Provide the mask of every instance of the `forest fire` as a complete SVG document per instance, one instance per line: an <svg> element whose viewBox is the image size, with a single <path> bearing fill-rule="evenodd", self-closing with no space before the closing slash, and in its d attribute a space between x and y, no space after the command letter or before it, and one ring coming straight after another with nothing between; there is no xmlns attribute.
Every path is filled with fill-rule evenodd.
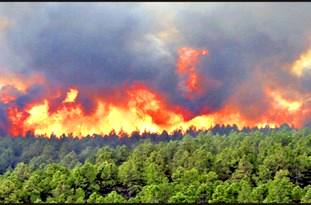
<svg viewBox="0 0 311 205"><path fill-rule="evenodd" d="M126 106L121 107L101 101L97 101L97 108L95 112L87 116L83 110L83 106L75 101L78 94L78 90L70 89L67 94L66 98L59 106L57 110L52 113L49 112L49 103L46 99L42 103L31 105L28 109L20 111L14 106L7 110L11 125L10 134L14 136L19 135L25 135L27 131L32 131L37 135L49 135L54 134L58 136L62 134L71 134L75 136L85 136L89 134L108 134L111 130L122 131L129 133L137 130L141 133L145 131L154 132L158 133L164 130L171 131L181 128L185 130L191 126L194 126L201 129L211 127L217 123L226 124L234 124L241 128L245 126L254 126L263 127L267 125L271 127L276 127L282 123L293 122L295 126L301 126L293 114L298 114L302 102L288 102L276 94L274 96L276 104L275 110L267 115L268 118L259 119L258 121L248 121L241 116L238 111L229 106L216 113L206 115L202 115L195 117L189 121L185 121L182 114L170 109L157 95L146 88L133 88L128 90L127 102Z"/></svg>
<svg viewBox="0 0 311 205"><path fill-rule="evenodd" d="M93 99L93 108L91 112L86 112L84 103L80 100L81 93L78 87L73 86L65 90L56 90L51 93L56 96L50 96L28 101L25 105L21 106L17 103L20 95L27 96L28 89L32 84L27 81L23 81L18 78L11 77L9 82L8 77L1 80L2 86L0 90L0 102L5 105L8 122L7 133L13 136L24 135L30 132L36 135L50 136L52 134L59 136L66 134L79 137L95 134L105 135L113 130L118 133L145 132L160 133L165 130L171 132L178 129L185 130L193 126L199 129L207 129L217 124L236 125L240 130L244 127L263 127L268 126L272 128L277 127L286 122L295 127L302 127L311 111L302 98L296 99L288 99L283 96L281 90L266 88L264 94L270 106L258 116L252 118L252 112L258 112L258 108L250 105L246 112L230 99L219 110L205 111L195 115L191 110L181 105L175 105L160 92L140 82L134 83L120 90L122 98L114 99L97 96ZM201 58L208 54L208 49L179 48L176 69L179 79L179 88L186 99L195 100L193 96L202 96L206 90L205 81L212 80L199 74L197 66ZM31 82L37 82L42 85L44 81L37 76L33 77ZM59 99L55 105L54 99Z"/></svg>
<svg viewBox="0 0 311 205"><path fill-rule="evenodd" d="M202 92L203 87L202 82L204 79L198 74L197 69L196 67L200 56L208 55L208 50L199 50L187 47L183 47L178 50L179 56L177 64L177 72L180 77L181 81L179 85L181 90L187 93L187 95L190 99L195 93L200 94L200 92Z"/></svg>
<svg viewBox="0 0 311 205"><path fill-rule="evenodd" d="M222 2L218 3L120 2L71 3L67 2L17 3L0 3L0 203L117 203L285 203L311 203L311 3L277 3L273 2L237 3Z"/></svg>
<svg viewBox="0 0 311 205"><path fill-rule="evenodd" d="M311 68L311 50L310 50L305 53L301 54L299 57L294 63L292 67L292 73L298 77L302 77L305 71L310 70Z"/></svg>

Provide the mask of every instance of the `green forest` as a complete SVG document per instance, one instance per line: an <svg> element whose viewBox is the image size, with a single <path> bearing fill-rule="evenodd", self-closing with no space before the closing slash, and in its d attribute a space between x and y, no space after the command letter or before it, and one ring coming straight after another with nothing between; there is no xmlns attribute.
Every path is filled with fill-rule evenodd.
<svg viewBox="0 0 311 205"><path fill-rule="evenodd" d="M119 202L157 202L194 202L198 203L229 202L311 202L311 129L285 129L258 130L246 132L231 131L225 135L209 131L203 132L189 133L181 137L165 136L160 140L155 137L129 137L122 139L115 137L87 137L80 140L68 137L58 139L54 137L50 139L29 137L23 138L0 137L0 202L21 202L25 203L36 202L64 202L68 203L77 202L85 203L106 202L112 203Z"/></svg>

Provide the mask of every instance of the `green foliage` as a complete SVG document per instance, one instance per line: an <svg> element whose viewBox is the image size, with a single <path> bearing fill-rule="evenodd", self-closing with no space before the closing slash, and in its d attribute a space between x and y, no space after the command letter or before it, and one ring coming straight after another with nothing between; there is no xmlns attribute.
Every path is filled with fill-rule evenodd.
<svg viewBox="0 0 311 205"><path fill-rule="evenodd" d="M301 200L302 203L311 203L311 185L307 185L309 186L305 187L305 192L304 190L305 193Z"/></svg>
<svg viewBox="0 0 311 205"><path fill-rule="evenodd" d="M108 195L104 197L102 201L98 201L98 202L107 203L124 203L126 201L123 196L119 194L115 191L112 191L112 192L108 194Z"/></svg>
<svg viewBox="0 0 311 205"><path fill-rule="evenodd" d="M228 135L221 136L210 132L203 132L195 137L187 135L180 140L156 143L149 140L142 139L135 144L112 146L98 143L98 139L89 140L83 139L79 141L72 139L50 140L28 138L20 139L0 138L0 193L0 202L13 203L39 203L43 202L52 203L123 203L127 202L144 203L180 203L184 202L193 203L212 203L234 202L247 203L253 202L262 203L311 203L311 130L290 130L285 128L278 131L260 132L233 132Z"/></svg>
<svg viewBox="0 0 311 205"><path fill-rule="evenodd" d="M238 198L240 190L240 186L239 183L235 182L230 183L226 181L225 183L220 184L216 187L215 191L212 196L212 200L211 200L208 202L214 203L219 202L223 202L227 203L232 202L238 202Z"/></svg>
<svg viewBox="0 0 311 205"><path fill-rule="evenodd" d="M151 203L161 203L167 202L168 199L170 195L171 189L170 185L168 183L165 183L161 184L153 184L144 186L143 188L136 197L138 202Z"/></svg>
<svg viewBox="0 0 311 205"><path fill-rule="evenodd" d="M281 170L277 172L275 177L273 181L269 181L267 184L268 184L268 194L266 198L263 202L266 203L274 203L278 202L283 203L288 203L292 201L292 196L291 198L293 187L294 189L294 184L291 182L287 176L288 175L288 171Z"/></svg>

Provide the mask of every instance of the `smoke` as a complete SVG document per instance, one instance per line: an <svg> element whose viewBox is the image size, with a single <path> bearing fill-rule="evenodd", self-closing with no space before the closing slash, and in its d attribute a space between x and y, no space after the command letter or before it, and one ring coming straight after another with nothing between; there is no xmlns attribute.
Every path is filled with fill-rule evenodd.
<svg viewBox="0 0 311 205"><path fill-rule="evenodd" d="M294 78L290 73L288 67L301 53L310 48L310 22L305 19L311 19L311 15L308 12L311 6L310 4L303 4L287 3L283 4L273 3L242 3L234 4L226 3L209 12L204 12L204 5L197 5L201 7L200 12L192 8L185 9L176 16L176 26L179 32L183 34L184 41L189 45L196 47L202 47L204 44L209 50L209 56L205 59L200 67L205 75L212 79L215 79L223 83L214 91L208 91L202 98L203 103L199 100L198 108L202 106L206 102L210 107L218 109L222 107L228 100L233 98L238 103L241 110L246 110L249 104L256 104L256 107L263 115L265 110L269 109L269 102L264 96L264 88L269 85L279 87L283 89L295 90L304 93L310 92L310 84L311 80L310 76L305 76L303 80ZM241 112L252 117L256 113L248 112Z"/></svg>
<svg viewBox="0 0 311 205"><path fill-rule="evenodd" d="M30 102L40 101L45 98L49 99L51 112L56 109L70 87L76 87L79 91L78 102L82 104L87 113L92 113L96 107L95 98L121 100L127 87L136 83L141 83L157 91L171 105L177 105L184 108L190 112L190 118L198 115L215 113L225 107L229 102L238 108L243 116L249 119L257 118L265 114L265 111L271 109L271 102L266 96L265 90L267 86L281 88L286 96L291 93L310 94L311 76L308 74L299 79L290 73L290 66L300 54L310 49L311 15L311 4L303 3L188 3L184 4L174 3L75 3L42 3L38 4L4 3L0 5L0 47L3 53L0 58L0 73L8 72L26 76L39 73L47 81L43 84L30 86L23 94L16 94L15 104L22 108ZM208 49L208 55L200 57L195 71L206 80L205 89L195 98L187 98L179 88L180 80L176 71L176 64L178 57L178 50L182 47L190 47L194 49ZM5 117L0 115L1 125L6 123Z"/></svg>

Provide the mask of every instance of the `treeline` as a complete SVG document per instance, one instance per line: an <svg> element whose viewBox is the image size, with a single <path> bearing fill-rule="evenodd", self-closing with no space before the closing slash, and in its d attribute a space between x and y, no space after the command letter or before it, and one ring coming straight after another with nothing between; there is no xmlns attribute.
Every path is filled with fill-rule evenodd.
<svg viewBox="0 0 311 205"><path fill-rule="evenodd" d="M83 163L88 158L94 156L99 148L106 146L114 147L124 145L130 148L135 146L136 144L145 140L149 140L154 143L163 142L167 142L182 139L184 135L188 135L192 137L210 132L214 134L223 135L227 135L232 132L239 132L246 133L258 131L264 133L280 130L293 130L288 125L284 124L280 128L272 129L268 127L262 128L244 128L243 130L239 131L235 125L231 126L217 125L207 130L198 130L194 127L190 127L184 134L181 130L176 130L170 134L164 131L161 134L145 132L141 134L135 131L129 134L122 132L117 133L113 130L108 134L103 136L94 134L79 139L71 135L63 135L57 138L55 135L47 136L36 136L29 132L25 137L21 136L12 138L8 136L0 137L0 174L2 174L8 169L14 169L18 162L24 162L35 167L44 163L60 162L65 160L73 155L76 155L78 162Z"/></svg>
<svg viewBox="0 0 311 205"><path fill-rule="evenodd" d="M24 139L4 137L0 139L1 163L3 173L0 177L0 202L107 202L311 202L311 131L307 129L295 130L286 128L257 131L242 132L230 131L228 135L216 134L210 131L206 132L197 132L193 130L183 137L177 136L160 140L154 137L126 138L112 137L111 139L96 137L79 140L70 138L54 139L45 139L28 137Z"/></svg>

